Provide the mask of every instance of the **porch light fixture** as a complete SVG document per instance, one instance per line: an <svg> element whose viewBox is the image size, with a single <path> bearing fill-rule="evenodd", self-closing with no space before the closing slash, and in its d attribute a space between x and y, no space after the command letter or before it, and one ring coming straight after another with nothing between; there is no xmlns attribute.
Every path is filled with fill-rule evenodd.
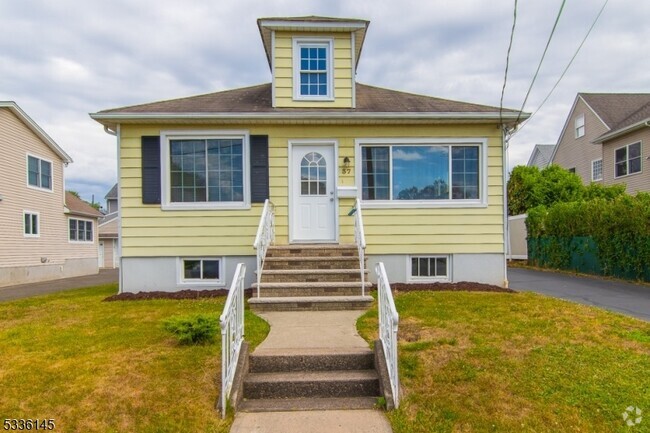
<svg viewBox="0 0 650 433"><path fill-rule="evenodd" d="M343 161L345 169L346 168L348 168L350 164L350 160L349 157L346 156Z"/></svg>

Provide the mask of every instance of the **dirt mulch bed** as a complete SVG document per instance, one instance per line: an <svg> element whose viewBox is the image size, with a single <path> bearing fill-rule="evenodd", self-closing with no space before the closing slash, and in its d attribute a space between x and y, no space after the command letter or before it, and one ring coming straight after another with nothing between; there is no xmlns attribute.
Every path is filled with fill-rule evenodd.
<svg viewBox="0 0 650 433"><path fill-rule="evenodd" d="M173 292L154 291L150 292L124 293L113 295L104 299L106 302L116 301L150 300L153 299L177 299L175 300L189 299L210 298L223 297L227 296L228 290L224 289L214 290L188 290L190 289ZM248 298L252 295L252 289L250 288L245 290L245 297Z"/></svg>
<svg viewBox="0 0 650 433"><path fill-rule="evenodd" d="M490 292L511 293L515 293L514 290L493 285L473 282L441 283L395 283L391 284L392 291L397 293L401 292L424 291L453 291L476 292Z"/></svg>

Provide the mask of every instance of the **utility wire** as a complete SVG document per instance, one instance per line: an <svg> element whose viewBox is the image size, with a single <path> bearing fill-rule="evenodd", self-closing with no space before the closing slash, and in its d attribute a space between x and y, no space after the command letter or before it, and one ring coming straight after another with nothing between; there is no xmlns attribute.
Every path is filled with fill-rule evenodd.
<svg viewBox="0 0 650 433"><path fill-rule="evenodd" d="M507 81L508 70L509 66L509 61L514 35L517 18L517 8L518 0L514 0L514 6L513 21L510 38L509 44L507 52L504 79L501 95L499 112L500 116L500 124L503 124L502 116L504 95Z"/></svg>
<svg viewBox="0 0 650 433"><path fill-rule="evenodd" d="M604 3L587 32L570 60L560 76L550 91L539 106L527 120L523 123L519 129L511 135L514 135L523 129L544 105L553 93L563 78L577 56L599 19L603 11L609 0L605 0Z"/></svg>
<svg viewBox="0 0 650 433"><path fill-rule="evenodd" d="M533 86L537 78L552 39L567 0L563 0L559 10L552 29L548 39L544 50L536 71L527 92L516 120L515 125L519 122L520 118Z"/></svg>

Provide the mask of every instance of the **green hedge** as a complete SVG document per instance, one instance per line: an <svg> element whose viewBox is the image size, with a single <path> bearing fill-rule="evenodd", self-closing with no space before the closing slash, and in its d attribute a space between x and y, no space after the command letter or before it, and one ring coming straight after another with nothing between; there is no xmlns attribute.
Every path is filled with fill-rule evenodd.
<svg viewBox="0 0 650 433"><path fill-rule="evenodd" d="M622 196L609 200L599 198L588 201L557 203L549 207L539 206L529 210L527 221L529 262L539 266L576 270L583 272L650 281L650 194L640 193L635 196Z"/></svg>

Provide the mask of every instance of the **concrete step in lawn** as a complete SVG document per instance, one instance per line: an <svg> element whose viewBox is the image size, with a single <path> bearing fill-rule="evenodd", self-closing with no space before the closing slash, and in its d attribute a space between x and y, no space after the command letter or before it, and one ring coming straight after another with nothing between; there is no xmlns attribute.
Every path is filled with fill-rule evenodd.
<svg viewBox="0 0 650 433"><path fill-rule="evenodd" d="M284 372L301 371L330 371L353 370L374 370L374 354L371 350L363 348L347 348L345 349L287 349L265 350L251 355L249 359L249 372L254 373Z"/></svg>
<svg viewBox="0 0 650 433"><path fill-rule="evenodd" d="M243 412L278 412L328 410L354 410L373 409L377 407L378 401L377 397L340 397L338 398L297 398L275 399L268 399L246 400L240 404L239 410Z"/></svg>

